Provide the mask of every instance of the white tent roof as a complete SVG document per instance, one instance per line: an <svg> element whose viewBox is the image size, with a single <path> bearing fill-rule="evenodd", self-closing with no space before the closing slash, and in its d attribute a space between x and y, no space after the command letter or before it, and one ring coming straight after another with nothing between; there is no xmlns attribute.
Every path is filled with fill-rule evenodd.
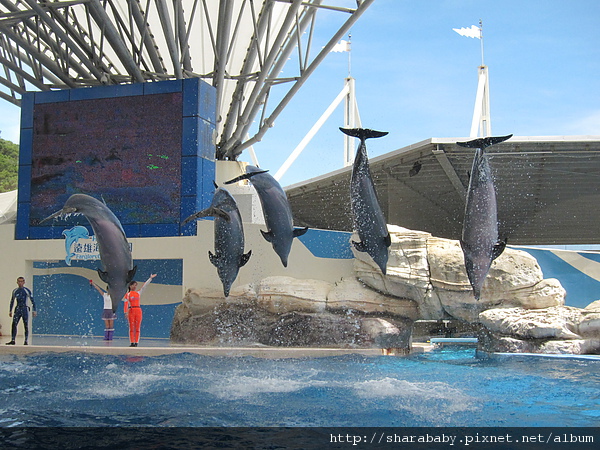
<svg viewBox="0 0 600 450"><path fill-rule="evenodd" d="M0 98L20 105L21 95L27 91L46 90L200 77L215 87L217 92L217 159L236 159L243 150L258 142L310 75L374 0L157 0L137 1L115 0L80 0L58 1L32 0L14 1L0 0L0 64L5 75L0 77Z"/></svg>
<svg viewBox="0 0 600 450"><path fill-rule="evenodd" d="M8 192L0 193L0 224L16 221L17 205L17 190Z"/></svg>

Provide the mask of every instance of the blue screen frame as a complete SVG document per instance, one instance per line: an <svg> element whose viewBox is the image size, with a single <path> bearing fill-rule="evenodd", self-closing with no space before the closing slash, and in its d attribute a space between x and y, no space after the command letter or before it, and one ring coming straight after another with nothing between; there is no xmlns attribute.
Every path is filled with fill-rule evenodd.
<svg viewBox="0 0 600 450"><path fill-rule="evenodd" d="M84 193L104 201L120 220L128 237L143 237L190 236L196 233L196 222L181 226L182 220L209 205L214 191L215 165L216 89L196 77L190 79L28 93L22 96L17 225L15 229L15 239L61 239L63 229L78 225L89 226L84 216L78 216L39 224L43 215L59 210L72 193ZM153 137L157 139L167 136L176 145L163 151L173 156L172 183L153 182L149 181L135 188L122 188L120 196L116 195L110 179L104 183L86 184L86 175L78 171L87 164L87 175L94 170L105 170L104 160L100 163L84 134L79 140L85 144L89 158L85 161L74 161L61 175L68 171L69 180L76 180L74 185L67 184L58 176L58 182L45 184L39 181L40 159L36 149L43 149L46 155L52 155L52 149L48 149L39 130L43 126L40 111L45 111L45 116L60 115L54 122L69 125L69 113L83 105L102 109L106 104L126 110L129 104L133 109L124 113L132 118L132 129L126 128L127 132L138 135L137 145L143 148L145 138L151 144ZM160 108L163 98L181 102L171 107L172 117L164 118L166 125L172 120L174 132L164 128L153 132L152 114L157 117L151 107ZM93 127L100 139L111 139L110 131L102 129L117 113L109 108L98 122L86 124L77 123L79 130ZM119 147L121 170L131 164L127 147ZM171 202L164 215L156 204L156 195L164 195ZM56 190L48 200L39 198L46 186L53 186ZM160 164L153 161L146 167L160 169ZM155 214L148 217L149 204L155 207ZM114 173L106 171L107 178L113 178ZM38 177L34 182L33 175L37 172ZM53 178L47 175L43 182ZM39 205L45 205L42 212Z"/></svg>

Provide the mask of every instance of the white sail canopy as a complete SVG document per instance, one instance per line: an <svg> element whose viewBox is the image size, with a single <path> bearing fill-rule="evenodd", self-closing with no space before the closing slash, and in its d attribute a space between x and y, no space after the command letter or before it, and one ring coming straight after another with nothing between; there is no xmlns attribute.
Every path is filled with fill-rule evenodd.
<svg viewBox="0 0 600 450"><path fill-rule="evenodd" d="M244 149L259 141L302 84L374 0L70 0L0 0L0 63L5 67L0 79L0 98L19 105L22 94L27 91L76 88L80 87L200 77L217 88L218 112L217 159L236 159ZM286 65L286 77L280 74Z"/></svg>

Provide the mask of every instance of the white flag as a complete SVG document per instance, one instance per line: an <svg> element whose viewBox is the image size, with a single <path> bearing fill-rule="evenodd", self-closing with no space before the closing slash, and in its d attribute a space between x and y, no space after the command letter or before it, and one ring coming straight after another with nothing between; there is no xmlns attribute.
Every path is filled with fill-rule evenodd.
<svg viewBox="0 0 600 450"><path fill-rule="evenodd" d="M459 35L467 37L480 39L481 37L481 29L475 25L472 25L472 26L468 28L464 28L464 27L459 29L455 28L452 29L459 34Z"/></svg>
<svg viewBox="0 0 600 450"><path fill-rule="evenodd" d="M349 52L350 50L350 44L347 40L342 40L334 46L331 51L332 52Z"/></svg>

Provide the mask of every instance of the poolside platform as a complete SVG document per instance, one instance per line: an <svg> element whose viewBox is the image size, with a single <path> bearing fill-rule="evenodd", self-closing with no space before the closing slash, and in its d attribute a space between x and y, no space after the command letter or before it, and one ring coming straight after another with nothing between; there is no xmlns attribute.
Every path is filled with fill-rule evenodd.
<svg viewBox="0 0 600 450"><path fill-rule="evenodd" d="M429 343L438 347L443 347L449 345L472 346L478 346L478 338L444 338L438 337L436 338L430 338Z"/></svg>
<svg viewBox="0 0 600 450"><path fill-rule="evenodd" d="M174 344L168 339L151 338L141 339L138 347L129 347L129 340L125 338L115 338L111 341L105 341L99 336L75 336L37 335L33 334L28 346L23 345L23 336L17 336L16 345L4 345L10 341L10 336L0 336L0 355L23 355L44 352L79 352L100 354L134 356L156 356L179 353L191 353L212 356L222 356L237 357L248 356L277 359L282 358L321 357L351 354L357 354L371 356L379 356L386 354L383 349L371 348L272 347L259 345L244 347L230 347L196 346L181 344ZM410 353L420 353L431 350L432 346L426 343L414 343Z"/></svg>

